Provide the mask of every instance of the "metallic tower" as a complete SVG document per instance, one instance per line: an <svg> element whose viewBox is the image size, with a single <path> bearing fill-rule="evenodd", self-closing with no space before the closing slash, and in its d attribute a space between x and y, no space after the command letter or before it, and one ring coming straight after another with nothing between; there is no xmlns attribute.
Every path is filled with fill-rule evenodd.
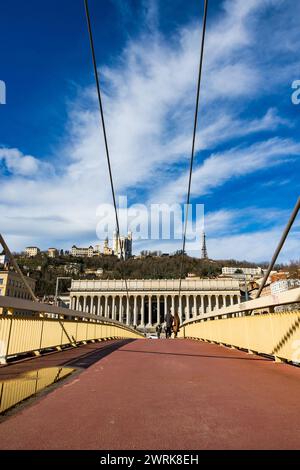
<svg viewBox="0 0 300 470"><path fill-rule="evenodd" d="M206 237L205 232L203 232L202 239L202 248L201 252L202 254L201 258L204 259L208 259L208 256L206 244Z"/></svg>

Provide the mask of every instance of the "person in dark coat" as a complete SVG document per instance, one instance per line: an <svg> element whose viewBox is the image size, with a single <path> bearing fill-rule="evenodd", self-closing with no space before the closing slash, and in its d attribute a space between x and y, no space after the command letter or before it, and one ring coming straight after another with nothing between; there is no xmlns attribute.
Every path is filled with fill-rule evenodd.
<svg viewBox="0 0 300 470"><path fill-rule="evenodd" d="M165 318L166 328L166 337L167 339L171 337L172 332L173 318L173 314L172 316L171 311L170 311L166 314Z"/></svg>

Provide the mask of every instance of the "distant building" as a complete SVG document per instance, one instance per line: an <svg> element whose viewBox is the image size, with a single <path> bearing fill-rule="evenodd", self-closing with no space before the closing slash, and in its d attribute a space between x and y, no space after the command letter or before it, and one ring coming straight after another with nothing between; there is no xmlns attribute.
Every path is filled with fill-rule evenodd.
<svg viewBox="0 0 300 470"><path fill-rule="evenodd" d="M188 279L193 278L199 278L199 276L197 276L197 274L190 272L188 273L187 274L187 278L190 278Z"/></svg>
<svg viewBox="0 0 300 470"><path fill-rule="evenodd" d="M48 251L48 257L51 258L56 258L58 256L59 252L56 248L49 248Z"/></svg>
<svg viewBox="0 0 300 470"><path fill-rule="evenodd" d="M4 253L0 255L0 268L3 269L7 270L9 266L9 260L7 256Z"/></svg>
<svg viewBox="0 0 300 470"><path fill-rule="evenodd" d="M38 255L40 253L40 249L37 247L27 247L26 246L25 251L26 256L30 257L34 257Z"/></svg>
<svg viewBox="0 0 300 470"><path fill-rule="evenodd" d="M91 246L87 248L81 248L74 245L73 246L71 250L71 255L75 257L93 257L94 253L94 249L93 246Z"/></svg>
<svg viewBox="0 0 300 470"><path fill-rule="evenodd" d="M106 240L104 242L103 254L106 255L113 255L114 253L113 249L110 247L109 246L109 241L107 237Z"/></svg>
<svg viewBox="0 0 300 470"><path fill-rule="evenodd" d="M202 279L193 278L182 280L180 294L179 291L180 279L128 279L126 285L123 280L72 280L70 292L72 309L94 314L131 325L135 325L143 331L145 327L152 330L159 323L163 323L167 311L178 312L181 323L202 314L212 312L224 307L240 303L240 291L238 279Z"/></svg>
<svg viewBox="0 0 300 470"><path fill-rule="evenodd" d="M22 280L21 276L17 273L13 271L0 271L0 296L7 296L21 299L32 300L31 296L28 291ZM28 283L33 291L35 290L35 285L36 281L29 277L25 277ZM0 314L6 313L6 309L0 308ZM27 312L21 311L19 312L14 312L18 314L25 313Z"/></svg>
<svg viewBox="0 0 300 470"><path fill-rule="evenodd" d="M103 273L103 269L101 268L95 269L89 268L84 271L85 275L93 275L97 277L102 277Z"/></svg>
<svg viewBox="0 0 300 470"><path fill-rule="evenodd" d="M132 256L132 233L128 231L128 236L126 237L119 237L117 236L117 232L115 230L113 240L113 248L114 254L120 258L122 257L126 260Z"/></svg>
<svg viewBox="0 0 300 470"><path fill-rule="evenodd" d="M289 275L289 272L286 272L281 271L277 272L274 272L270 274L270 279L271 283L275 283L277 281L281 280L288 279Z"/></svg>
<svg viewBox="0 0 300 470"><path fill-rule="evenodd" d="M271 289L271 294L274 295L278 294L285 291L298 287L300 287L300 280L298 279L282 279L272 283L270 287Z"/></svg>
<svg viewBox="0 0 300 470"><path fill-rule="evenodd" d="M263 275L263 272L262 268L258 267L257 268L241 267L233 266L235 267L223 267L222 270L222 274L227 276L229 275L231 276L238 275L242 274L248 276L259 276Z"/></svg>

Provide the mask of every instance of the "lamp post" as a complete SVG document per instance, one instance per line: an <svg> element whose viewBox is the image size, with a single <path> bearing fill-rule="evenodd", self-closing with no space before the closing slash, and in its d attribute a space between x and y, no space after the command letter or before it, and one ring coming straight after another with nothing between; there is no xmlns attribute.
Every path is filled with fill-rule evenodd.
<svg viewBox="0 0 300 470"><path fill-rule="evenodd" d="M67 280L73 279L70 277L57 277L56 280L56 287L55 294L54 303L57 307L58 303L58 297L59 281L61 280L65 280L69 279Z"/></svg>

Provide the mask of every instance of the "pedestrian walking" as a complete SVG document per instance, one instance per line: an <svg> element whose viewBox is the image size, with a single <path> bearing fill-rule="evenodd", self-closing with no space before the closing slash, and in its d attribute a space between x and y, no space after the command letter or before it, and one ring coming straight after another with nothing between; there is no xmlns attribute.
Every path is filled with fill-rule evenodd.
<svg viewBox="0 0 300 470"><path fill-rule="evenodd" d="M170 338L172 333L173 318L173 314L172 316L171 311L168 311L165 317L166 327L166 339Z"/></svg>
<svg viewBox="0 0 300 470"><path fill-rule="evenodd" d="M178 338L177 337L180 327L180 321L178 313L175 313L173 320L172 329L174 333L174 338Z"/></svg>

